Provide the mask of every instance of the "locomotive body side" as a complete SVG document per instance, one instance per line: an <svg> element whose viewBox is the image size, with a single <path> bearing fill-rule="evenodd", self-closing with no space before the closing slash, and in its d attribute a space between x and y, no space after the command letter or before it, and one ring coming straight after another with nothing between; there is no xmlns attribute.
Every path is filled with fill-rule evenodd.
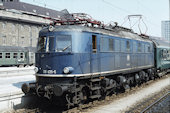
<svg viewBox="0 0 170 113"><path fill-rule="evenodd" d="M84 76L99 75L103 74L107 75L121 73L125 73L137 71L141 69L145 69L153 67L154 65L153 47L152 42L138 39L136 41L134 34L134 39L130 37L124 38L120 35L115 36L107 34L97 33L94 31L88 32L90 31L75 31L77 30L69 31L65 31L60 29L61 31L48 32L46 33L44 32L40 33L40 37L39 41L45 41L43 46L44 50L40 51L36 54L36 66L40 68L36 76L57 77L72 77L76 76L79 77ZM66 50L62 51L63 50L55 50L54 48L58 49L55 43L68 43L63 49L68 46L70 46ZM75 70L68 74L63 72L65 67L71 67ZM67 42L61 41L66 37ZM80 27L76 29L81 29ZM45 47L48 46L48 48ZM48 40L48 45L47 43Z"/></svg>
<svg viewBox="0 0 170 113"><path fill-rule="evenodd" d="M142 38L136 34L131 32L120 30L111 31L103 29L95 28L91 28L83 26L69 25L63 26L55 26L54 29L49 31L48 27L40 31L38 45L38 50L36 54L36 70L37 70L35 83L25 84L22 85L22 89L25 94L31 93L32 94L36 94L37 96L47 98L53 101L55 100L57 104L65 103L69 106L76 105L89 99L101 98L113 92L118 88L121 90L124 89L124 90L135 84L139 84L150 79L153 79L154 73L154 52L153 45L152 41Z"/></svg>

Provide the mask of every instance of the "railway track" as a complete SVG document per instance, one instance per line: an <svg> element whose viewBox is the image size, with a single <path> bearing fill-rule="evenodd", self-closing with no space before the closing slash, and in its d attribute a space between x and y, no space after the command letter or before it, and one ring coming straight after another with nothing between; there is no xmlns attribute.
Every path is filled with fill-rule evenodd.
<svg viewBox="0 0 170 113"><path fill-rule="evenodd" d="M151 113L155 112L156 109L159 110L156 108L160 107L159 104L165 100L165 101L169 101L166 103L169 104L169 102L170 100L168 100L170 95L170 92L167 93L157 100L147 107L142 111L140 112L143 113ZM162 110L160 112L164 112ZM160 111L156 111L158 112ZM168 106L169 106L170 105L168 105ZM166 109L169 110L167 112L170 110Z"/></svg>
<svg viewBox="0 0 170 113"><path fill-rule="evenodd" d="M169 99L170 94L169 87L166 87L166 88L162 90L156 94L152 95L152 96L147 98L143 101L137 104L135 107L131 108L127 111L125 112L128 113L150 113L159 112L157 113L161 112L162 113L163 107L166 107L166 105L162 105L166 103L167 103L168 107L169 110L170 102L169 104L170 99L169 101L170 97ZM165 100L167 102L161 103L161 102ZM159 104L160 102L160 106L156 106Z"/></svg>

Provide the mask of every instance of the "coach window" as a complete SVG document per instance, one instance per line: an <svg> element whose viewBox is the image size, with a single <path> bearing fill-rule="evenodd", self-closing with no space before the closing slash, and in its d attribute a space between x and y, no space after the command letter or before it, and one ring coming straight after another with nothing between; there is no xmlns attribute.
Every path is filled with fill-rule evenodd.
<svg viewBox="0 0 170 113"><path fill-rule="evenodd" d="M0 58L2 58L2 53L0 53Z"/></svg>
<svg viewBox="0 0 170 113"><path fill-rule="evenodd" d="M17 53L13 53L13 58L17 58L18 53L17 55Z"/></svg>
<svg viewBox="0 0 170 113"><path fill-rule="evenodd" d="M141 52L141 48L142 48L140 41L138 44L138 52Z"/></svg>
<svg viewBox="0 0 170 113"><path fill-rule="evenodd" d="M130 42L128 41L126 41L126 48L127 52L130 52Z"/></svg>
<svg viewBox="0 0 170 113"><path fill-rule="evenodd" d="M6 57L5 55L6 58L10 58L10 53L6 53Z"/></svg>
<svg viewBox="0 0 170 113"><path fill-rule="evenodd" d="M170 60L170 48L168 51L168 60Z"/></svg>
<svg viewBox="0 0 170 113"><path fill-rule="evenodd" d="M23 58L23 53L20 53L20 58Z"/></svg>
<svg viewBox="0 0 170 113"><path fill-rule="evenodd" d="M97 51L97 40L96 35L92 35L92 49L93 53L96 53Z"/></svg>

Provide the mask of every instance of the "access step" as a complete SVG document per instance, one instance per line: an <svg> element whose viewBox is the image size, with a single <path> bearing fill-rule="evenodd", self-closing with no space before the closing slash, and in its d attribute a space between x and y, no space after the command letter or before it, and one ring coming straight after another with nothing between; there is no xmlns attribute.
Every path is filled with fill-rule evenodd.
<svg viewBox="0 0 170 113"><path fill-rule="evenodd" d="M98 78L94 79L89 80L92 82L98 82L102 80Z"/></svg>
<svg viewBox="0 0 170 113"><path fill-rule="evenodd" d="M90 96L91 99L100 98L102 96L100 95L94 95Z"/></svg>

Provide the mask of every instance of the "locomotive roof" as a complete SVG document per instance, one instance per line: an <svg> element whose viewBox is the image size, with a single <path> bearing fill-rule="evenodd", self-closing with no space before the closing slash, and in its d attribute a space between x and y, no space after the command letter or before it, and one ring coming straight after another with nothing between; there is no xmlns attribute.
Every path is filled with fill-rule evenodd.
<svg viewBox="0 0 170 113"><path fill-rule="evenodd" d="M89 32L101 34L108 35L112 36L125 38L130 39L138 40L143 41L151 42L150 40L146 39L145 39L141 37L137 34L131 31L126 30L117 28L116 27L113 29L112 30L99 28L91 27L76 25L62 25L60 26L55 26L54 32L55 31L70 31L85 32ZM44 32L48 32L49 27L47 27L43 29L39 32L41 33Z"/></svg>
<svg viewBox="0 0 170 113"><path fill-rule="evenodd" d="M0 46L0 52L18 52L25 51L27 50L23 47L13 46Z"/></svg>

